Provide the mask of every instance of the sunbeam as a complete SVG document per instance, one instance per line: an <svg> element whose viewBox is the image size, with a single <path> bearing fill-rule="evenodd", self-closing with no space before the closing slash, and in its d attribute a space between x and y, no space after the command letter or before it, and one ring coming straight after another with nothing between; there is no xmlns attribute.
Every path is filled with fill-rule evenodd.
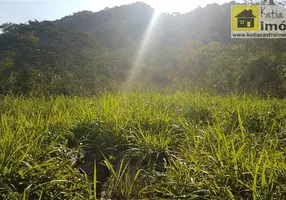
<svg viewBox="0 0 286 200"><path fill-rule="evenodd" d="M157 26L158 19L161 13L161 11L160 9L156 9L154 12L152 19L146 32L142 43L139 51L136 58L131 70L129 74L126 82L125 89L128 88L130 88L133 84L137 77L137 76L142 68L143 61L151 45L152 39L154 36L155 30L156 24Z"/></svg>

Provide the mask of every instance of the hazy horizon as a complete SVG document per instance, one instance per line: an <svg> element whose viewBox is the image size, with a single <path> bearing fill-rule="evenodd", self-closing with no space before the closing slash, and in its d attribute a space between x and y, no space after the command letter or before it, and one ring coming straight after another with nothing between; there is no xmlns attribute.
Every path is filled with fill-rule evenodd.
<svg viewBox="0 0 286 200"><path fill-rule="evenodd" d="M7 22L16 23L24 23L30 20L36 20L40 21L47 20L55 20L74 13L85 10L89 10L95 12L105 9L107 7L112 8L112 7L124 5L134 3L139 1L137 0L120 0L116 1L112 0L107 0L103 2L98 2L91 0L63 0L59 1L53 0L32 0L28 1L24 0L12 0L7 1L0 0L0 6L1 10L0 15L0 25ZM200 6L203 7L209 4L216 3L221 4L226 3L231 1L229 0L202 0L198 2L193 1L179 0L170 0L167 2L163 2L159 0L140 0L145 3L156 9L160 9L161 11L166 12L172 13L177 12L184 13L189 12Z"/></svg>

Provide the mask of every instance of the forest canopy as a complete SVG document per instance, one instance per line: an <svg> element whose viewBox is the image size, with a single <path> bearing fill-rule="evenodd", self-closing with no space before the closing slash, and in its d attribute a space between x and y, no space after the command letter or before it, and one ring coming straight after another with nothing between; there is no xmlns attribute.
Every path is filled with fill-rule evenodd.
<svg viewBox="0 0 286 200"><path fill-rule="evenodd" d="M162 13L158 18L152 39L152 44L139 64L141 68L134 71L134 64L154 13L154 9L142 2L103 10L99 12L82 11L55 21L30 21L25 24L13 24L7 23L1 25L2 33L0 37L0 94L53 95L59 94L70 95L93 95L106 90L116 91L124 88L131 70L137 76L131 84L135 87L143 87L163 89L175 91L179 90L190 91L203 90L223 94L239 92L257 93L279 97L286 97L286 41L281 39L230 39L230 8L235 2L226 3L222 5L212 4L185 14L177 13Z"/></svg>

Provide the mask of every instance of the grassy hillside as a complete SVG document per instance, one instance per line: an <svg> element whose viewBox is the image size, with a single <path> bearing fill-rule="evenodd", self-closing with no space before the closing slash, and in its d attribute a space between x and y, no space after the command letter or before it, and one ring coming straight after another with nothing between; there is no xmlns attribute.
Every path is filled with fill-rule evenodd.
<svg viewBox="0 0 286 200"><path fill-rule="evenodd" d="M286 166L285 161L286 139L286 100L268 99L261 99L257 97L231 96L211 96L207 94L176 93L172 94L146 93L119 93L117 94L103 94L96 98L59 97L41 98L1 97L0 104L1 119L0 126L0 199L27 199L95 199L95 193L105 199L149 199L153 198L214 199L286 199Z"/></svg>

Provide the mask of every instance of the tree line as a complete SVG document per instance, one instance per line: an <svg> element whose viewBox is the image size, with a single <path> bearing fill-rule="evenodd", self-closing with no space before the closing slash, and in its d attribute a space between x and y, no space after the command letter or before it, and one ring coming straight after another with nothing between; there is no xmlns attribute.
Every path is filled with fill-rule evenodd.
<svg viewBox="0 0 286 200"><path fill-rule="evenodd" d="M154 10L146 4L138 2L133 4L104 10L96 13L85 11L68 16L56 21L30 21L25 24L1 24L0 45L0 94L45 95L93 95L106 90L111 91L117 91L123 88L132 70L146 31L151 20ZM286 42L282 39L230 39L230 6L236 3L231 2L221 6L216 4L212 4L185 14L176 13L160 15L152 39L152 44L136 72L136 78L131 86L164 89L174 91L180 90L189 91L203 90L216 93L225 94L236 92L257 93L279 97L286 97Z"/></svg>

